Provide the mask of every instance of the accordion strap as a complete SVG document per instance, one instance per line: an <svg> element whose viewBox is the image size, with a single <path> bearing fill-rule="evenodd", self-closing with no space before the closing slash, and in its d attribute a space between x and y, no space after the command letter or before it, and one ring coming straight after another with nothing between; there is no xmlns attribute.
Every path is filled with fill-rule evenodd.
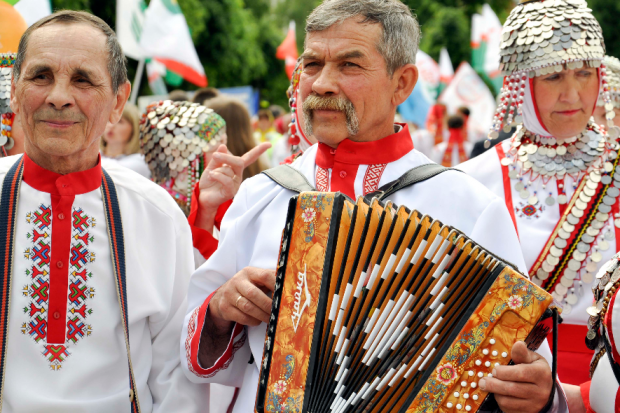
<svg viewBox="0 0 620 413"><path fill-rule="evenodd" d="M409 170L398 179L387 184L375 191L366 195L366 199L370 200L375 197L383 200L400 190L432 178L444 172L451 170L461 172L460 170L446 167L436 164L425 164ZM298 193L316 191L301 172L288 165L281 165L262 172L264 174L283 187Z"/></svg>
<svg viewBox="0 0 620 413"><path fill-rule="evenodd" d="M427 180L447 171L454 170L452 171L463 172L453 168L448 168L437 164L431 163L429 164L421 165L408 171L396 180L389 183L380 188L376 191L366 195L366 199L370 200L375 197L380 200L384 200L398 191L413 185Z"/></svg>
<svg viewBox="0 0 620 413"><path fill-rule="evenodd" d="M281 186L285 188L299 193L304 192L312 192L316 190L308 181L302 173L289 165L285 164L286 165L280 165L262 172L264 174Z"/></svg>

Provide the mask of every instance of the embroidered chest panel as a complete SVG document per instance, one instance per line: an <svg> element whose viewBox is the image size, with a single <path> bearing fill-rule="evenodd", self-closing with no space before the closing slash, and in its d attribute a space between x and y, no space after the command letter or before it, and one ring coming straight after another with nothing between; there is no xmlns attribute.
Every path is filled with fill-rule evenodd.
<svg viewBox="0 0 620 413"><path fill-rule="evenodd" d="M95 295L95 289L88 284L93 275L89 268L95 260L95 253L91 248L94 239L90 230L96 226L96 219L79 208L73 207L71 217L71 241L68 274L68 283L65 340L64 344L48 344L47 335L48 317L56 317L60 315L48 313L50 294L50 271L52 227L52 213L51 206L41 204L39 208L26 214L28 229L27 237L30 243L24 252L24 258L28 261L22 292L25 304L23 308L24 318L21 329L22 333L29 336L40 347L42 355L49 364L50 369L56 371L61 369L63 363L71 354L71 348L84 338L91 335L92 327L88 323L92 310L90 302Z"/></svg>

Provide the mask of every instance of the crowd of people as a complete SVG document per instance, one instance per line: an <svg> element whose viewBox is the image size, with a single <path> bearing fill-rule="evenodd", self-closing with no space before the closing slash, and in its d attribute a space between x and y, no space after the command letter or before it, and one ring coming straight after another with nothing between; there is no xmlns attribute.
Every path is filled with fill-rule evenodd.
<svg viewBox="0 0 620 413"><path fill-rule="evenodd" d="M470 110L464 106L452 115L440 104L432 106L426 126L398 122L397 107L410 96L418 78L415 58L421 33L418 21L400 0L330 0L322 3L307 17L305 48L291 79L288 110L275 106L259 110L253 119L244 104L207 87L192 94L173 90L168 99L150 104L143 113L128 101L130 90L123 52L110 26L87 12L59 11L35 23L24 33L17 53L0 56L0 88L2 119L0 139L0 233L4 239L0 253L0 408L7 412L64 411L113 412L251 412L254 407L282 233L293 188L262 172L282 164L291 165L286 173L322 192L341 192L353 199L373 193L411 170L436 163L444 167L438 175L392 194L389 200L441 220L513 265L552 295L564 321L534 353L523 342L513 345L510 366L497 366L491 375L476 380L471 386L492 394L503 412L620 412L620 346L617 342L620 305L615 302L620 272L620 60L606 55L603 34L585 0L520 0L503 28L500 57L505 80L488 140L473 142L467 134ZM301 412L295 404L272 411Z"/></svg>

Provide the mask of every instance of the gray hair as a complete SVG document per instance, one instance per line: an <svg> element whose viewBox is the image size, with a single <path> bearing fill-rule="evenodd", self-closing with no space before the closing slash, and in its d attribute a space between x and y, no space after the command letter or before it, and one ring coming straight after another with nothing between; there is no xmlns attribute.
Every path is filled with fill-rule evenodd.
<svg viewBox="0 0 620 413"><path fill-rule="evenodd" d="M388 73L392 76L396 70L407 64L415 64L420 40L420 26L409 8L399 0L326 0L315 9L308 18L306 25L306 33L319 32L327 29L350 18L359 16L364 18L360 23L382 24L383 30L383 36L376 48L386 61Z"/></svg>
<svg viewBox="0 0 620 413"><path fill-rule="evenodd" d="M30 36L36 30L46 25L57 23L66 25L84 23L100 30L107 38L106 44L108 53L108 69L112 82L112 88L114 93L118 92L119 87L127 81L127 76L126 59L115 33L106 22L98 17L86 12L80 11L62 10L54 13L38 21L28 28L25 33L21 37L16 58L13 69L13 77L14 81L18 80L21 73L21 68L24 61Z"/></svg>

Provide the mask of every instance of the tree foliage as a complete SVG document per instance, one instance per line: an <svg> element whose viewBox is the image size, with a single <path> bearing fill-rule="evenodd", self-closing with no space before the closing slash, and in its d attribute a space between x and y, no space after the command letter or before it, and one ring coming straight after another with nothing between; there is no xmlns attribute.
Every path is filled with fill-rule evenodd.
<svg viewBox="0 0 620 413"><path fill-rule="evenodd" d="M251 85L260 90L262 99L282 105L287 103L285 92L288 86L288 81L284 69L284 62L275 58L275 50L284 38L286 33L282 26L277 23L275 16L271 13L269 0L190 0L178 0L179 5L184 12L195 46L208 78L210 86L218 88ZM53 9L86 10L100 17L115 28L116 0L52 0ZM128 69L131 80L136 74L137 62L130 59ZM186 90L196 89L195 85L185 82L180 87ZM150 94L144 78L140 94Z"/></svg>
<svg viewBox="0 0 620 413"><path fill-rule="evenodd" d="M298 49L303 49L305 19L322 0L280 0L274 7L271 0L177 0L183 10L200 58L204 66L211 86L220 87L251 85L260 90L262 99L282 105L286 104L285 92L288 86L288 80L284 72L284 62L275 58L275 50L284 38L290 20L296 21ZM447 47L455 67L462 61L471 61L470 31L472 14L479 12L484 2L489 3L503 23L515 4L515 0L403 0L417 16L422 29L421 49L438 60L441 47ZM607 41L608 53L620 57L620 43L611 41L620 36L620 28L615 19L620 13L620 3L616 0L589 0L589 4L602 27ZM116 0L51 0L55 10L60 8L91 11L114 27ZM129 74L133 78L138 63L130 60ZM190 90L196 87L186 82L181 87ZM142 94L149 94L148 86L143 83Z"/></svg>

